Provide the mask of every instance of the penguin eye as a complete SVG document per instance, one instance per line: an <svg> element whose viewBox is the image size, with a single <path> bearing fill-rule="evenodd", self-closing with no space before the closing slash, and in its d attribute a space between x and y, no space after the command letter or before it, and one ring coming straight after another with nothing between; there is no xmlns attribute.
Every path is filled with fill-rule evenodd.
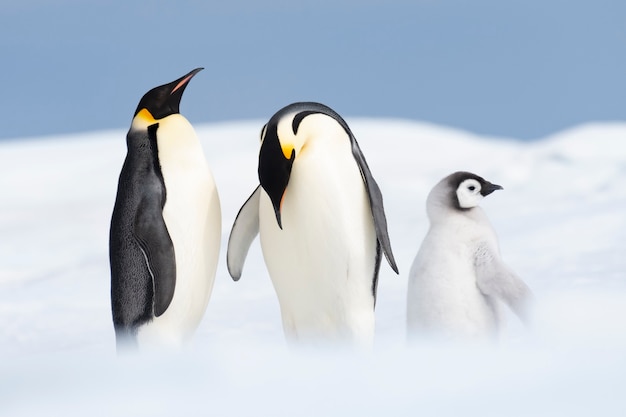
<svg viewBox="0 0 626 417"><path fill-rule="evenodd" d="M470 191L474 191L476 188L474 185L470 185L468 188Z"/></svg>

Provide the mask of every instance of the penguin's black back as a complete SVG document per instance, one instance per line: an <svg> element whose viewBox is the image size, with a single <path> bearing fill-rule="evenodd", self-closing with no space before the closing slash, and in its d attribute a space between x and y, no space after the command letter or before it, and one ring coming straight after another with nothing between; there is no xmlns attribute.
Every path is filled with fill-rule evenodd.
<svg viewBox="0 0 626 417"><path fill-rule="evenodd" d="M173 246L162 216L162 209L165 202L165 187L158 159L156 143L156 129L158 124L146 131L140 132L129 132L127 138L128 152L119 178L118 191L111 221L109 250L111 273L111 299L113 320L117 338L134 339L138 326L151 320L159 308L159 300L155 295L155 283L153 277L155 273L175 276L175 267ZM158 240L157 250L152 250L150 239ZM149 258L156 259L152 274L149 266ZM157 264L161 258L166 266ZM167 306L161 308L157 315L161 314ZM170 291L173 295L173 283ZM169 304L171 298L164 304Z"/></svg>

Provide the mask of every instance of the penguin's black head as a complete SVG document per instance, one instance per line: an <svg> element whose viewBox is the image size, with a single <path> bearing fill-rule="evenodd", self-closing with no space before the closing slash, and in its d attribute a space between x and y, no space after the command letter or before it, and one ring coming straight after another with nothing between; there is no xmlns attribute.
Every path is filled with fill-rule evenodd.
<svg viewBox="0 0 626 417"><path fill-rule="evenodd" d="M504 188L499 185L494 184L475 174L468 172L457 172L447 177L447 181L450 191L450 197L453 207L459 210L468 210L477 206L482 198L497 190L501 190Z"/></svg>
<svg viewBox="0 0 626 417"><path fill-rule="evenodd" d="M290 178L292 168L295 157L295 150L291 149L289 157L284 152L278 136L278 123L280 119L275 116L264 126L261 135L261 147L259 155L258 173L260 184L270 198L274 209L278 225L282 230L281 213L281 206L283 197Z"/></svg>
<svg viewBox="0 0 626 417"><path fill-rule="evenodd" d="M269 196L273 205L278 225L282 230L281 213L281 205L290 177L293 165L298 153L302 148L307 134L298 135L301 122L308 116L315 114L323 114L332 118L343 127L347 134L352 135L346 123L338 114L328 107L322 104L313 102L297 102L286 106L274 114L263 128L261 134L261 146L259 157L258 173L260 184ZM284 137L279 137L279 125L283 121L291 123L283 127L281 131Z"/></svg>
<svg viewBox="0 0 626 417"><path fill-rule="evenodd" d="M156 87L146 93L140 101L134 114L135 117L141 110L146 109L152 116L156 120L162 119L170 115L179 113L179 106L184 91L188 83L202 68L197 68L180 78L167 84Z"/></svg>

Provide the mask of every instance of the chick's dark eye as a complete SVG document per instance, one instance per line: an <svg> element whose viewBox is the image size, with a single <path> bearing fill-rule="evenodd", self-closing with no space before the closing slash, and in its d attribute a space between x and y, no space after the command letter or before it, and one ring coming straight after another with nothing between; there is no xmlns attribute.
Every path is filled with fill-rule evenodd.
<svg viewBox="0 0 626 417"><path fill-rule="evenodd" d="M476 187L472 185L473 186L469 186L468 188L470 191L474 191L476 188Z"/></svg>

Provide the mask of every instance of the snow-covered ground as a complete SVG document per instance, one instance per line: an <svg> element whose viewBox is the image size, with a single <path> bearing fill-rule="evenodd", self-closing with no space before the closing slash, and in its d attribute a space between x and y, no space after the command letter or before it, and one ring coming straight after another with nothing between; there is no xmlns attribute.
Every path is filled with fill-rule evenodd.
<svg viewBox="0 0 626 417"><path fill-rule="evenodd" d="M372 352L293 350L284 343L277 300L265 269L258 241L253 244L240 282L232 282L225 268L225 244L236 213L257 183L256 162L261 121L206 125L196 127L219 187L223 216L223 246L214 290L205 316L192 345L182 351L117 357L109 305L108 230L119 173L126 152L124 130L0 142L0 416L190 416L194 415L327 416L425 415L430 416L624 416L626 407L626 124L598 124L581 126L538 141L528 142L480 137L447 128L400 120L348 119L384 195L391 239L401 276L396 276L383 261L379 285L376 344ZM530 285L537 298L532 329L525 329L512 314L499 345L440 345L428 342L409 347L405 344L405 295L408 270L427 228L425 198L433 184L455 170L469 170L505 187L481 203L498 233L504 261Z"/></svg>

